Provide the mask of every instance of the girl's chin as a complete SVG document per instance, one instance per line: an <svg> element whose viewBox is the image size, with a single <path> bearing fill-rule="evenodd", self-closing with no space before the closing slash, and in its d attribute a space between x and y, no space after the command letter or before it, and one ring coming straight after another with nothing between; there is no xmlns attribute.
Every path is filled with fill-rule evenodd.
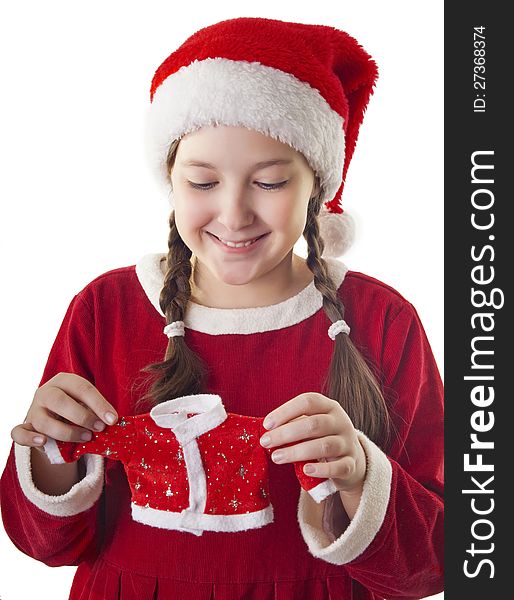
<svg viewBox="0 0 514 600"><path fill-rule="evenodd" d="M221 283L225 283L228 285L244 285L251 282L257 274L247 268L249 267L243 268L242 267L236 268L221 268L215 268L213 271L215 276Z"/></svg>

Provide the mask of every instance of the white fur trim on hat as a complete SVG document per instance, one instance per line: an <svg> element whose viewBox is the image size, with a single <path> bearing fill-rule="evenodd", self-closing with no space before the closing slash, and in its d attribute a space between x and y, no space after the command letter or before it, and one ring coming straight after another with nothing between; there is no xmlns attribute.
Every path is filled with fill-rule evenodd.
<svg viewBox="0 0 514 600"><path fill-rule="evenodd" d="M342 117L334 111L319 91L289 73L256 62L236 61L217 57L194 61L166 78L156 90L147 114L145 137L149 165L162 185L173 208L173 196L169 194L170 182L166 166L166 158L171 142L204 126L243 126L283 142L302 153L320 180L324 201L331 201L340 187L345 156L345 143Z"/></svg>

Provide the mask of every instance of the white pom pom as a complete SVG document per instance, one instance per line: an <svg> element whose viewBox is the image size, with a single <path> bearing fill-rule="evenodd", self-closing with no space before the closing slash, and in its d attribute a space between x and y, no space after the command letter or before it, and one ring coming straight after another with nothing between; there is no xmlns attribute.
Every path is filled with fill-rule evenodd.
<svg viewBox="0 0 514 600"><path fill-rule="evenodd" d="M355 233L355 223L353 218L346 211L342 214L329 212L323 207L318 218L319 220L320 233L325 245L322 257L331 257L336 258L344 254L350 247L354 241Z"/></svg>

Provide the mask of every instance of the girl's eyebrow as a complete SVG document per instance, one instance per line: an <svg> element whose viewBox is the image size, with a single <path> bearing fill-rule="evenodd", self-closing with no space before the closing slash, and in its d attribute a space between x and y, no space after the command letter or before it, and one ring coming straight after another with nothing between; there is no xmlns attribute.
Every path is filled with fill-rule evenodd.
<svg viewBox="0 0 514 600"><path fill-rule="evenodd" d="M291 164L293 161L289 159L270 159L272 160L262 161L257 163L252 167L255 169L280 164ZM202 167L213 170L217 170L215 166L209 163L201 161L191 160L183 162L183 166L191 166Z"/></svg>

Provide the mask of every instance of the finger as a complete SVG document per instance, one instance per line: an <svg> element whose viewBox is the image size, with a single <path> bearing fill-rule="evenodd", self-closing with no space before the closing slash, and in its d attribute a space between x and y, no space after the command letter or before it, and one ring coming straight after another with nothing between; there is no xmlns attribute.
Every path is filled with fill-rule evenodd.
<svg viewBox="0 0 514 600"><path fill-rule="evenodd" d="M338 433L335 421L331 414L317 414L311 416L295 419L268 432L261 437L261 445L269 448L293 443L300 440L311 439L318 438ZM268 443L264 440L268 438Z"/></svg>
<svg viewBox="0 0 514 600"><path fill-rule="evenodd" d="M50 380L52 384L61 389L74 399L82 402L87 406L101 419L107 424L112 425L118 418L116 410L97 389L97 388L86 379L78 375L64 373L60 373Z"/></svg>
<svg viewBox="0 0 514 600"><path fill-rule="evenodd" d="M32 416L32 423L35 429L44 435L61 441L74 442L89 441L92 437L92 431L61 420L50 411L44 408Z"/></svg>
<svg viewBox="0 0 514 600"><path fill-rule="evenodd" d="M322 460L335 460L340 458L346 454L347 448L342 440L340 436L334 435L332 436L326 436L320 439L311 440L296 444L292 446L284 447L282 446L271 454L272 460L277 463L294 462ZM277 454L280 458L277 461Z"/></svg>
<svg viewBox="0 0 514 600"><path fill-rule="evenodd" d="M46 436L35 430L31 423L25 422L24 423L16 426L11 430L11 439L20 445L34 447L42 447L46 441Z"/></svg>
<svg viewBox="0 0 514 600"><path fill-rule="evenodd" d="M338 482L343 486L345 482L349 480L354 476L356 469L356 461L352 456L347 455L334 460L330 460L313 463L309 462L304 465L304 472L314 477L327 478L331 478Z"/></svg>
<svg viewBox="0 0 514 600"><path fill-rule="evenodd" d="M263 424L266 429L275 428L298 417L322 413L327 413L333 410L335 401L321 394L313 392L303 393L289 400L269 413L264 420Z"/></svg>
<svg viewBox="0 0 514 600"><path fill-rule="evenodd" d="M80 401L77 401L60 388L51 386L41 390L39 406L44 409L56 420L68 424L81 426L86 430L102 431L106 426L89 407ZM38 419L38 413L34 411L32 417L32 421L42 425Z"/></svg>

